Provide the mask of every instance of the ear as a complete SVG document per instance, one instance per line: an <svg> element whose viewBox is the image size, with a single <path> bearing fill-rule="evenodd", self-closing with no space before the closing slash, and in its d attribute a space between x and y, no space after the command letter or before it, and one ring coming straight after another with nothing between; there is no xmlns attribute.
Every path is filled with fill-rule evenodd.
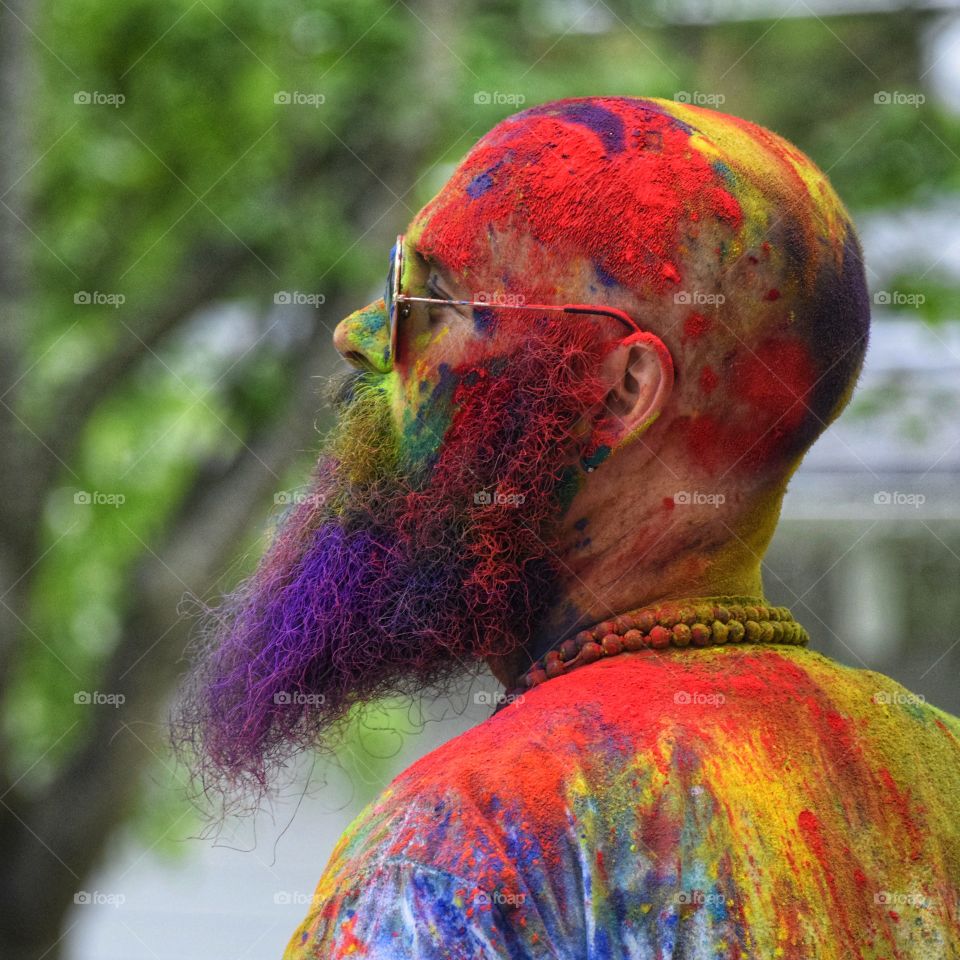
<svg viewBox="0 0 960 960"><path fill-rule="evenodd" d="M604 409L612 421L613 431L622 439L650 421L663 409L672 391L674 378L674 370L671 356L663 342L652 333L636 333L619 344L604 359L603 373L610 387L604 401Z"/></svg>

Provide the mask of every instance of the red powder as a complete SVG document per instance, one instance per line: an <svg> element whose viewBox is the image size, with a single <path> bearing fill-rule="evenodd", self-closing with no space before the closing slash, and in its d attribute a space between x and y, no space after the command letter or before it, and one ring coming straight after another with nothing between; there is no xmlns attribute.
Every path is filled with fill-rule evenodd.
<svg viewBox="0 0 960 960"><path fill-rule="evenodd" d="M686 423L687 443L692 459L708 472L717 473L738 466L744 470L755 469L774 460L807 415L807 402L816 377L815 368L806 348L800 341L771 339L750 350L742 351L734 363L733 374L743 406L730 417L719 418L708 414L693 415Z"/></svg>
<svg viewBox="0 0 960 960"><path fill-rule="evenodd" d="M682 341L699 339L703 335L710 329L712 322L710 319L697 312L692 312L685 320Z"/></svg>
<svg viewBox="0 0 960 960"><path fill-rule="evenodd" d="M719 380L717 375L709 365L705 365L702 370L700 377L700 387L703 392L709 394L717 387Z"/></svg>
<svg viewBox="0 0 960 960"><path fill-rule="evenodd" d="M884 797L896 812L903 827L911 841L911 859L916 860L920 858L923 845L923 834L910 809L909 795L906 790L899 790L893 778L887 769L883 768L878 772L885 789Z"/></svg>
<svg viewBox="0 0 960 960"><path fill-rule="evenodd" d="M823 857L825 852L823 846L819 833L819 823L815 815L809 810L802 810L798 817L798 824L808 843L814 851L819 857Z"/></svg>
<svg viewBox="0 0 960 960"><path fill-rule="evenodd" d="M668 279L676 283L680 283L680 275L674 264L668 261L664 263L661 269L662 275Z"/></svg>
<svg viewBox="0 0 960 960"><path fill-rule="evenodd" d="M792 429L804 418L806 410L804 405L815 379L815 370L806 346L800 340L781 340L771 339L762 343L741 360L738 379L741 385L741 395L758 411L770 411L771 418L787 429Z"/></svg>
<svg viewBox="0 0 960 960"><path fill-rule="evenodd" d="M730 221L737 229L742 221L742 212L739 202L726 190L722 188L716 188L709 193L713 202L715 214L718 218Z"/></svg>
<svg viewBox="0 0 960 960"><path fill-rule="evenodd" d="M675 502L673 496L669 496L663 498L662 502L663 506L666 510L670 511L674 510L675 506Z"/></svg>
<svg viewBox="0 0 960 960"><path fill-rule="evenodd" d="M711 473L717 472L723 462L724 450L722 435L728 431L725 425L718 419L710 415L706 414L694 417L687 423L687 442L693 461Z"/></svg>
<svg viewBox="0 0 960 960"><path fill-rule="evenodd" d="M657 151L617 149L594 130L576 120L562 104L541 112L528 111L503 121L479 141L440 194L423 209L425 224L417 249L460 273L489 260L489 231L522 232L561 256L590 258L619 283L632 290L663 294L668 285L679 283L681 228L697 215L702 221L721 221L738 230L744 218L738 201L725 188L709 157L689 147L690 129L659 111L622 100L603 104L614 126L618 118L631 128L640 128L661 146ZM612 231L610 219L597 211L617 211L616 229ZM543 295L548 294L549 271L542 277ZM526 295L538 295L536 281Z"/></svg>

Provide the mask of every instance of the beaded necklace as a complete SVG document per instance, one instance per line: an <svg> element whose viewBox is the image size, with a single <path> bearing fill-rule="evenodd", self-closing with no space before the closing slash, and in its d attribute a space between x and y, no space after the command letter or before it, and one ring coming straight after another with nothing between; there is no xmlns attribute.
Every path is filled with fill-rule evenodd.
<svg viewBox="0 0 960 960"><path fill-rule="evenodd" d="M630 611L581 631L549 651L531 665L506 696L511 699L547 680L567 673L574 668L627 651L673 647L701 647L740 643L806 645L809 641L809 634L795 619L788 608L768 605L761 597L719 597L674 600Z"/></svg>

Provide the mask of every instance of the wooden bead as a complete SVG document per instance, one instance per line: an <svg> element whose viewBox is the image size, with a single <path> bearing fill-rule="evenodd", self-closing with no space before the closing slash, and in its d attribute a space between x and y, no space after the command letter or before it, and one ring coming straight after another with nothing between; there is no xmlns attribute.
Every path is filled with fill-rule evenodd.
<svg viewBox="0 0 960 960"><path fill-rule="evenodd" d="M677 622L679 610L677 606L672 604L666 604L656 610L656 620L661 626L670 627Z"/></svg>
<svg viewBox="0 0 960 960"><path fill-rule="evenodd" d="M695 623L697 619L697 615L695 607L687 605L679 608L678 615L680 622L689 626Z"/></svg>
<svg viewBox="0 0 960 960"><path fill-rule="evenodd" d="M565 669L564 664L558 659L551 659L546 664L545 671L547 678L553 678L562 675Z"/></svg>
<svg viewBox="0 0 960 960"><path fill-rule="evenodd" d="M622 637L612 633L605 636L601 641L601 645L604 655L613 656L622 652L624 648Z"/></svg>
<svg viewBox="0 0 960 960"><path fill-rule="evenodd" d="M658 625L652 628L648 635L649 640L652 647L659 649L669 646L671 638L671 632L662 626Z"/></svg>
<svg viewBox="0 0 960 960"><path fill-rule="evenodd" d="M656 620L652 611L648 610L642 610L635 618L636 628L645 633L649 633L656 624Z"/></svg>
<svg viewBox="0 0 960 960"><path fill-rule="evenodd" d="M712 638L711 628L705 624L697 623L691 630L691 641L695 646L702 647L710 645Z"/></svg>
<svg viewBox="0 0 960 960"><path fill-rule="evenodd" d="M597 643L592 641L585 644L580 652L579 662L585 664L594 662L603 655L602 647Z"/></svg>
<svg viewBox="0 0 960 960"><path fill-rule="evenodd" d="M559 652L562 660L569 661L575 658L580 648L574 639L571 638L564 641L559 648Z"/></svg>

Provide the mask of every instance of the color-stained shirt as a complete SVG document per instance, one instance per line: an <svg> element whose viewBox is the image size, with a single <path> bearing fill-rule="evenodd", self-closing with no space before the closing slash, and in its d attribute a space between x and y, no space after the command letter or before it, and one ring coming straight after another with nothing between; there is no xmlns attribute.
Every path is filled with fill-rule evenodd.
<svg viewBox="0 0 960 960"><path fill-rule="evenodd" d="M316 891L312 909L290 942L284 957L470 960L509 958L727 960L960 959L960 722L880 674L843 667L806 648L739 646L623 653L547 681L407 769L352 823L339 842Z"/></svg>

